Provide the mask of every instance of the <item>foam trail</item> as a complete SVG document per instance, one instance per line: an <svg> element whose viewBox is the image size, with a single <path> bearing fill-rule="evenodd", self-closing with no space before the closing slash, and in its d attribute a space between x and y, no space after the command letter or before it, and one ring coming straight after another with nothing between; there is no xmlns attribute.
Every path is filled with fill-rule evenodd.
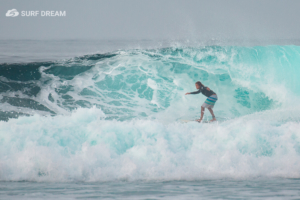
<svg viewBox="0 0 300 200"><path fill-rule="evenodd" d="M114 120L107 121L103 112L95 108L90 109L79 109L69 116L41 117L37 115L29 117L22 117L1 123L0 139L1 143L0 152L0 181L7 180L19 181L21 180L40 181L95 181L128 180L193 180L217 178L279 177L300 178L300 172L298 167L300 163L300 145L299 130L300 126L298 122L289 122L274 126L269 121L251 120L241 118L216 125L192 123L184 124L176 122L168 124L150 120L132 120L128 122L122 122Z"/></svg>

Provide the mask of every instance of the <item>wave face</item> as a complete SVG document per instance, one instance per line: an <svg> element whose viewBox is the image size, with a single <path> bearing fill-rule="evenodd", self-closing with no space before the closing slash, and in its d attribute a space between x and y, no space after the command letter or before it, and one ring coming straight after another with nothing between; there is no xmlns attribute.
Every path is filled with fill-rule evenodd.
<svg viewBox="0 0 300 200"><path fill-rule="evenodd" d="M45 62L6 64L0 64L0 120L0 180L61 181L160 180L189 180L213 178L283 177L300 178L300 171L298 167L300 163L300 108L299 104L300 96L300 46L266 46L246 47L224 46L206 46L197 48L185 47L177 47L158 49L149 49L121 50L105 54L86 55L67 60ZM216 116L225 121L217 124L180 123L178 119L192 119L199 118L201 105L206 100L203 95L183 95L187 92L196 91L194 84L198 80L216 92L219 97L214 109ZM209 119L211 115L206 111L205 118Z"/></svg>

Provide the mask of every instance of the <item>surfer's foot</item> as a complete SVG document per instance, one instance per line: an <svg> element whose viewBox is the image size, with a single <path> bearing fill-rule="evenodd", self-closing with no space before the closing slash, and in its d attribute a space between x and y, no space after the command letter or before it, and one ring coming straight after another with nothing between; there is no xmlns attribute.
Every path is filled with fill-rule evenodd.
<svg viewBox="0 0 300 200"><path fill-rule="evenodd" d="M202 119L198 119L195 121L198 121L199 123L203 120Z"/></svg>
<svg viewBox="0 0 300 200"><path fill-rule="evenodd" d="M210 122L217 121L214 115L211 121L210 119Z"/></svg>

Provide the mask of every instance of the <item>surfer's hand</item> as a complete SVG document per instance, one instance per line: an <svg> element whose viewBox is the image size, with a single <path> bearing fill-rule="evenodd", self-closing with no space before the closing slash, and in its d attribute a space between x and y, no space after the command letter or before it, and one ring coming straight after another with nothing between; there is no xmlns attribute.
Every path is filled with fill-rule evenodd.
<svg viewBox="0 0 300 200"><path fill-rule="evenodd" d="M191 93L189 93L184 94L187 95Z"/></svg>
<svg viewBox="0 0 300 200"><path fill-rule="evenodd" d="M210 91L210 88L207 87L207 90Z"/></svg>

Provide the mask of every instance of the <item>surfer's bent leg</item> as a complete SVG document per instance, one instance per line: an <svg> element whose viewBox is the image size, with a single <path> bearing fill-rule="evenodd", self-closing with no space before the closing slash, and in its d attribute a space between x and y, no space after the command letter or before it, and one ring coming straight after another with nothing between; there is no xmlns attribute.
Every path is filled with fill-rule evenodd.
<svg viewBox="0 0 300 200"><path fill-rule="evenodd" d="M212 108L208 108L208 109L210 112L212 116L212 120L210 121L216 121L215 115L214 114Z"/></svg>
<svg viewBox="0 0 300 200"><path fill-rule="evenodd" d="M202 121L205 109L205 108L201 106L201 114L200 121Z"/></svg>

